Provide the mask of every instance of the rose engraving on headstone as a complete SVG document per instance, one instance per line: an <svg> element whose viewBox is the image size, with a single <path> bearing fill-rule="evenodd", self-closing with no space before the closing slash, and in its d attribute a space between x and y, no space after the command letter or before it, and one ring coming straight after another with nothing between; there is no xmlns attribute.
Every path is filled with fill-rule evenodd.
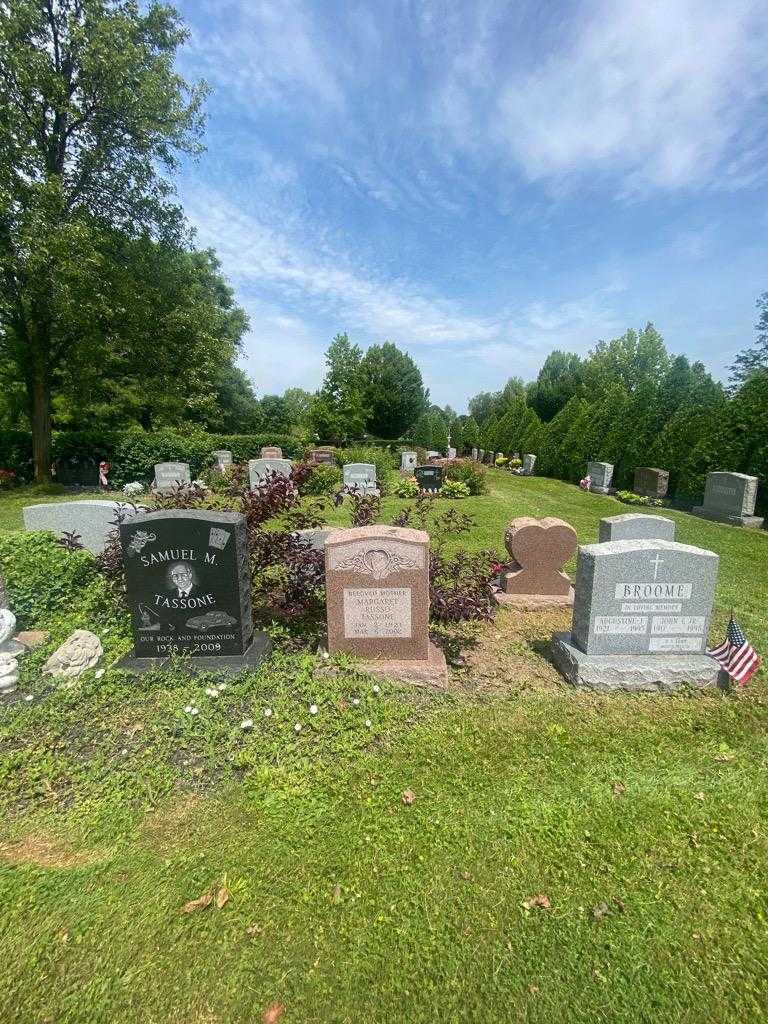
<svg viewBox="0 0 768 1024"><path fill-rule="evenodd" d="M266 635L254 632L245 517L238 513L185 510L153 512L120 526L128 602L131 610L135 647L132 655L120 662L121 667L140 672L174 655L189 657L196 668L235 671L258 664L270 648Z"/></svg>

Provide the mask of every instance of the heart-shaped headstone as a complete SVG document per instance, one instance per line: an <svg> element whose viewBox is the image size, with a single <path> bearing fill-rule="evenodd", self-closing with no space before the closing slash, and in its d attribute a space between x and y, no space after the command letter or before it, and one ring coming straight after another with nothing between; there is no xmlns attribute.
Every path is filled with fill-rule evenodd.
<svg viewBox="0 0 768 1024"><path fill-rule="evenodd" d="M517 567L505 578L505 591L509 593L539 595L567 595L570 590L570 580L560 570L577 548L577 532L567 523L557 518L549 517L539 520L529 517L520 517L509 524L505 533L505 544Z"/></svg>

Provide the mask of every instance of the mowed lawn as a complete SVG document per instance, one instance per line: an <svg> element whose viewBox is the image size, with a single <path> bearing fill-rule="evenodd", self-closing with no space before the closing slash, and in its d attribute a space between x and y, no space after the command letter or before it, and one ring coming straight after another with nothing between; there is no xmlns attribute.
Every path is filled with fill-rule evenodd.
<svg viewBox="0 0 768 1024"><path fill-rule="evenodd" d="M744 690L695 696L599 696L562 686L545 658L546 638L555 619L505 610L493 623L468 632L502 679L491 691L474 683L473 669L456 671L446 693L381 686L342 663L332 670L312 645L274 627L276 654L259 672L239 677L216 701L178 670L135 681L110 670L78 688L51 692L42 699L0 707L0 1021L251 1024L264 1018L289 1022L760 1022L768 1014L768 702L765 669ZM768 537L666 512L677 521L678 540L721 553L714 639L720 639L731 606L757 648L768 652ZM466 546L502 550L505 522L516 515L556 515L573 524L582 543L596 540L599 517L631 510L571 485L492 472L490 495L457 503L477 524ZM20 492L0 499L0 524L19 528ZM36 654L25 665L22 690L43 698L47 684L35 675ZM128 638L123 624L104 637L108 665ZM208 892L229 900L184 913L186 903ZM387 499L384 520L405 503ZM240 719L254 717L252 733L242 733ZM182 709L194 702L201 709L193 720ZM347 523L346 513L333 510L330 521Z"/></svg>

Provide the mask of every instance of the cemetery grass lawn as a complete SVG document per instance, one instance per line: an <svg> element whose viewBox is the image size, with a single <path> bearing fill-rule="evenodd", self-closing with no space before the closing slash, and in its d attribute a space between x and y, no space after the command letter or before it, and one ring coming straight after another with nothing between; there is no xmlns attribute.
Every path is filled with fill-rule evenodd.
<svg viewBox="0 0 768 1024"><path fill-rule="evenodd" d="M270 1004L285 1005L284 1022L623 1022L759 1022L768 1014L768 709L763 668L744 691L691 697L597 696L567 689L541 655L548 635L567 613L519 616L504 608L493 625L464 628L470 667L454 673L447 693L374 684L342 659L331 668L316 652L318 631L273 627L276 653L259 672L240 677L215 701L179 669L134 680L114 672L53 693L38 672L51 647L25 656L20 692L37 696L0 709L0 1020L65 1024L258 1024ZM714 638L720 638L730 604L757 648L768 652L768 537L672 513L681 541L715 549L721 556ZM501 550L504 524L514 515L558 515L575 525L581 542L596 540L598 519L629 507L554 481L491 472L491 494L457 504L478 519L467 546ZM99 623L108 665L129 643L124 617ZM227 903L182 913L187 901L224 890ZM71 620L52 625L57 636L82 623L73 608ZM0 524L17 523L0 494ZM385 519L405 502L385 501ZM252 733L239 729L244 716L256 721Z"/></svg>

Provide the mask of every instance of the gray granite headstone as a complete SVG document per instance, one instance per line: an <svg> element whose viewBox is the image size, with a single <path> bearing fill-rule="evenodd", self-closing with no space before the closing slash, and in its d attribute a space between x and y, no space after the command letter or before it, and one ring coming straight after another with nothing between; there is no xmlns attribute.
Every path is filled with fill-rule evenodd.
<svg viewBox="0 0 768 1024"><path fill-rule="evenodd" d="M84 500L26 506L23 510L24 529L31 530L49 530L61 539L65 533L77 533L84 547L96 555L102 554L110 533L116 528L114 524L118 509L122 508L124 516L129 519L146 510L144 506L134 506L109 500Z"/></svg>
<svg viewBox="0 0 768 1024"><path fill-rule="evenodd" d="M475 461L479 460L478 459L478 449L476 448L472 448L471 455L472 459Z"/></svg>
<svg viewBox="0 0 768 1024"><path fill-rule="evenodd" d="M693 508L693 514L716 521L753 528L760 528L763 524L763 519L754 515L758 483L757 477L739 473L721 472L717 471L707 474L703 506Z"/></svg>
<svg viewBox="0 0 768 1024"><path fill-rule="evenodd" d="M349 488L356 487L359 493L368 494L378 494L376 468L374 464L357 463L343 464L343 486Z"/></svg>
<svg viewBox="0 0 768 1024"><path fill-rule="evenodd" d="M599 526L599 543L621 540L658 539L670 541L675 541L675 521L660 516L637 513L628 513L601 519Z"/></svg>
<svg viewBox="0 0 768 1024"><path fill-rule="evenodd" d="M248 461L249 480L251 488L255 487L272 472L276 473L281 476L289 477L292 471L293 465L290 460L279 458L262 458Z"/></svg>
<svg viewBox="0 0 768 1024"><path fill-rule="evenodd" d="M529 476L533 475L536 459L536 455L530 454L525 454L523 461L523 475Z"/></svg>
<svg viewBox="0 0 768 1024"><path fill-rule="evenodd" d="M569 681L608 691L619 689L674 689L686 683L699 686L716 684L720 667L705 652L720 557L709 550L662 540L625 540L582 546L578 554L572 633L554 635L553 654L557 665Z"/></svg>
<svg viewBox="0 0 768 1024"><path fill-rule="evenodd" d="M319 551L324 551L327 538L331 533L336 532L337 528L320 528L311 528L301 529L294 531L294 536L299 539L307 543L312 550Z"/></svg>
<svg viewBox="0 0 768 1024"><path fill-rule="evenodd" d="M412 451L405 451L401 453L401 470L412 472L416 466L418 461L417 453Z"/></svg>
<svg viewBox="0 0 768 1024"><path fill-rule="evenodd" d="M669 471L657 468L647 467L637 467L634 473L633 492L642 496L658 498L663 498L667 495L669 483Z"/></svg>
<svg viewBox="0 0 768 1024"><path fill-rule="evenodd" d="M120 526L128 604L131 612L134 638L134 652L119 663L119 667L140 672L154 667L177 655L189 658L192 670L237 671L257 665L270 648L267 636L254 631L251 598L251 582L245 517L239 513L192 510L169 510L150 513Z"/></svg>
<svg viewBox="0 0 768 1024"><path fill-rule="evenodd" d="M155 490L162 494L171 493L177 488L191 483L190 465L186 463L174 462L155 464Z"/></svg>
<svg viewBox="0 0 768 1024"><path fill-rule="evenodd" d="M232 452L228 450L217 450L212 453L218 467L222 468L230 466L233 464L233 459Z"/></svg>
<svg viewBox="0 0 768 1024"><path fill-rule="evenodd" d="M481 449L478 449L478 460L483 463L485 455L485 450Z"/></svg>
<svg viewBox="0 0 768 1024"><path fill-rule="evenodd" d="M447 458L451 460L457 458L457 451L455 447L448 447L447 452Z"/></svg>
<svg viewBox="0 0 768 1024"><path fill-rule="evenodd" d="M607 494L610 490L613 471L614 468L612 464L601 462L589 462L587 468L587 473L591 480L590 490L594 492Z"/></svg>

